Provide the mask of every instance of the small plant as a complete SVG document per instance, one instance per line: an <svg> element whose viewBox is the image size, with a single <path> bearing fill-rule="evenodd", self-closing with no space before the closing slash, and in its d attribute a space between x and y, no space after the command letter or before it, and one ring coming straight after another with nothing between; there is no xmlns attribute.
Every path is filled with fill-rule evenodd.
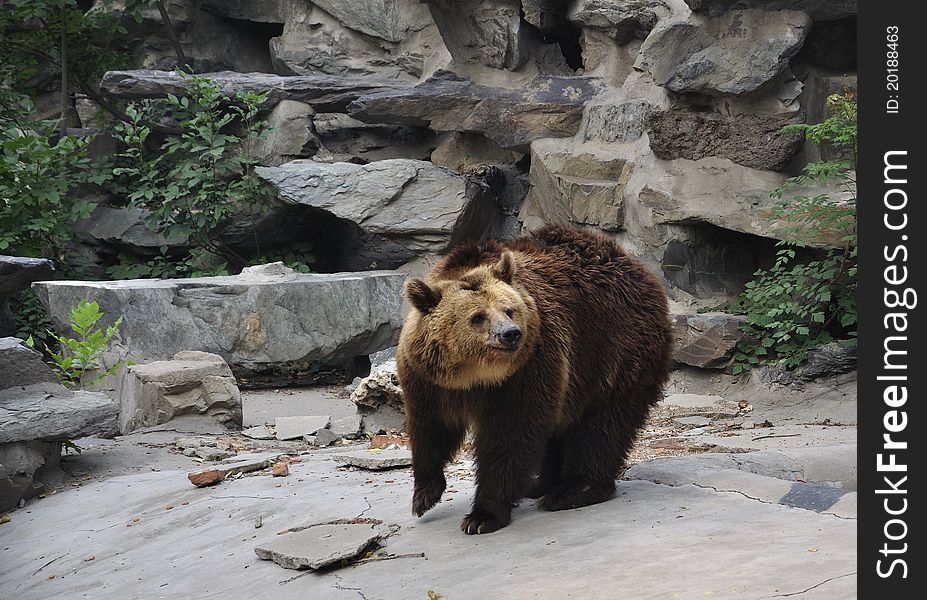
<svg viewBox="0 0 927 600"><path fill-rule="evenodd" d="M48 345L44 345L46 351L52 360L51 364L57 369L59 379L67 387L82 389L114 374L122 364L118 362L108 369L101 369L101 357L104 349L116 334L122 321L122 316L112 325L103 330L95 326L103 316L97 301L89 302L82 300L69 313L69 323L78 338L70 338L49 332L50 336L60 344L60 351L54 351ZM35 342L31 335L26 341L27 345L34 348ZM93 378L86 382L88 371L97 371Z"/></svg>
<svg viewBox="0 0 927 600"><path fill-rule="evenodd" d="M828 144L847 157L807 164L801 176L792 178L780 189L773 192L774 197L781 198L788 192L821 182L837 182L846 193L844 198L834 198L827 194L793 197L777 206L776 215L787 224L781 232L794 239L839 239L839 248L819 252L811 259L799 257L799 249L807 247L805 241L781 242L772 268L757 271L738 299L724 309L746 315L748 322L744 329L746 336L737 346L733 373L738 374L762 362L781 359L787 367L794 367L802 362L811 348L833 340L837 335L855 345L857 315L855 297L857 282L856 192L854 174L856 159L856 99L851 93L829 96L827 103L833 115L821 124L788 126L787 130L803 132L806 138L819 145Z"/></svg>

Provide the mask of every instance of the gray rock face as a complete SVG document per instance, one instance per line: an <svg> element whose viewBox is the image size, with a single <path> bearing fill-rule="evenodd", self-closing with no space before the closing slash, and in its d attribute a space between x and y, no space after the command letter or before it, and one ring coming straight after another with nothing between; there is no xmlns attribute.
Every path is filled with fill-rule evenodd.
<svg viewBox="0 0 927 600"><path fill-rule="evenodd" d="M41 493L45 488L46 483L53 483L60 479L61 474L58 468L61 452L61 444L57 442L32 441L7 444L0 444L0 513L18 505L21 499L27 500Z"/></svg>
<svg viewBox="0 0 927 600"><path fill-rule="evenodd" d="M68 310L82 298L98 301L104 314L103 327L123 315L119 341L113 352L135 362L165 360L184 350L198 350L221 355L236 372L244 373L307 368L320 364L335 364L394 345L401 323L401 291L404 275L386 271L327 274L298 274L278 263L247 268L238 276L213 277L169 280L132 280L109 282L59 281L36 284L35 289L57 326L64 328ZM114 356L103 357L111 364Z"/></svg>
<svg viewBox="0 0 927 600"><path fill-rule="evenodd" d="M266 23L283 24L286 19L286 8L287 0L263 0L259 1L247 0L200 0L199 7L218 16L230 19L241 20L259 23Z"/></svg>
<svg viewBox="0 0 927 600"><path fill-rule="evenodd" d="M88 217L78 222L75 227L77 231L105 244L123 247L154 249L164 246L173 247L186 245L186 239L175 237L169 238L155 230L157 223L157 218L151 211L136 207L116 208L98 205Z"/></svg>
<svg viewBox="0 0 927 600"><path fill-rule="evenodd" d="M181 414L207 414L226 424L241 424L241 400L236 381L228 365L219 355L188 351L178 353L171 360L126 366L117 387L117 397L120 404L120 430L124 435L139 428L162 424Z"/></svg>
<svg viewBox="0 0 927 600"><path fill-rule="evenodd" d="M259 167L256 171L259 176L276 187L281 200L319 209L355 223L366 232L381 235L407 248L417 251L442 251L452 244L468 239L479 239L485 236L497 211L485 184L472 177L457 174L428 162L404 159L391 159L365 165L350 163L318 163L310 161L296 161L276 167Z"/></svg>
<svg viewBox="0 0 927 600"><path fill-rule="evenodd" d="M0 444L38 440L45 441L61 441L88 436L111 437L117 433L118 405L103 393L84 391L71 391L62 387L49 392L47 383L32 386L8 388L0 391Z"/></svg>
<svg viewBox="0 0 927 600"><path fill-rule="evenodd" d="M755 8L771 11L788 10L805 12L815 20L832 20L857 14L857 0L684 0L693 12L703 13L713 17L721 15L732 9Z"/></svg>
<svg viewBox="0 0 927 600"><path fill-rule="evenodd" d="M387 90L402 89L404 85L397 81L355 76L351 77L322 75L282 76L265 73L241 73L227 71L201 74L217 84L231 98L238 92L270 92L265 107L269 108L286 99L302 102L320 111L342 112L350 102L365 94ZM135 70L131 71L110 71L105 74L101 83L101 89L107 93L121 98L163 98L168 94L183 95L186 91L186 83L175 71Z"/></svg>
<svg viewBox="0 0 927 600"><path fill-rule="evenodd" d="M274 166L295 159L313 157L321 146L321 142L315 132L313 123L315 111L309 104L285 99L280 101L266 117L266 121L270 129L266 138L258 141L251 151L260 164Z"/></svg>
<svg viewBox="0 0 927 600"><path fill-rule="evenodd" d="M711 156L727 158L736 163L752 168L776 171L782 170L803 144L805 138L799 133L783 133L782 127L797 120L788 117L745 114L731 116L683 109L649 114L646 123L651 150L659 157L665 159L685 158L695 160Z"/></svg>
<svg viewBox="0 0 927 600"><path fill-rule="evenodd" d="M409 158L427 160L436 144L435 133L421 127L410 127L401 125L364 123L345 114L326 113L316 115L313 121L315 129L323 148L313 159L318 162L353 162L361 164L393 158Z"/></svg>
<svg viewBox="0 0 927 600"><path fill-rule="evenodd" d="M346 523L318 525L277 537L255 547L255 552L260 559L272 561L287 569L311 569L316 570L357 556L372 543L381 537L372 525Z"/></svg>
<svg viewBox="0 0 927 600"><path fill-rule="evenodd" d="M644 40L656 24L660 15L670 13L667 5L661 0L578 0L569 10L567 17L571 22L582 27L594 29L604 32L620 44L624 44L635 38Z"/></svg>
<svg viewBox="0 0 927 600"><path fill-rule="evenodd" d="M558 15L559 9L564 5L568 4L568 0L521 0L521 4L523 13L523 18L529 23L545 33L553 31L560 22Z"/></svg>
<svg viewBox="0 0 927 600"><path fill-rule="evenodd" d="M0 337L14 335L17 330L17 322L10 309L7 296L27 287L34 281L53 278L54 264L48 259L17 257L0 255Z"/></svg>
<svg viewBox="0 0 927 600"><path fill-rule="evenodd" d="M773 367L767 377L771 381L785 385L795 384L833 377L853 371L857 365L857 355L856 348L839 342L829 342L809 351L805 362L793 369L786 369L782 367Z"/></svg>
<svg viewBox="0 0 927 600"><path fill-rule="evenodd" d="M673 314L674 360L678 363L703 368L714 368L723 369L730 364L737 343L743 338L744 334L740 327L746 323L745 317L716 312L699 314Z"/></svg>
<svg viewBox="0 0 927 600"><path fill-rule="evenodd" d="M556 223L594 226L606 231L618 231L624 227L624 190L632 171L632 164L620 158L601 158L591 153L575 154L548 140L540 140L532 146L532 159L530 172L531 188L520 213L520 219L530 228L539 223Z"/></svg>
<svg viewBox="0 0 927 600"><path fill-rule="evenodd" d="M504 148L524 150L531 141L538 138L573 136L579 128L584 105L600 88L602 81L596 78L574 77L539 77L523 89L518 90L480 85L447 71L440 71L426 81L412 88L362 96L348 107L349 114L362 121L427 126L436 131L465 131L481 133Z"/></svg>
<svg viewBox="0 0 927 600"><path fill-rule="evenodd" d="M25 345L22 339L12 337L0 338L0 388L28 386L39 383L50 383L57 384L57 380L49 366L44 363L41 354Z"/></svg>
<svg viewBox="0 0 927 600"><path fill-rule="evenodd" d="M632 100L619 104L600 104L590 105L586 110L586 121L583 133L584 141L629 142L639 139L645 131L648 117L659 108L644 100Z"/></svg>
<svg viewBox="0 0 927 600"><path fill-rule="evenodd" d="M422 29L424 25L430 22L427 8L416 0L357 0L350 2L335 0L313 0L313 4L326 11L346 27L388 42L399 43L406 39L410 33Z"/></svg>
<svg viewBox="0 0 927 600"><path fill-rule="evenodd" d="M811 20L805 13L791 11L768 12L761 10L737 10L703 22L692 19L669 23L654 30L641 47L641 53L634 67L651 73L655 83L678 93L699 93L713 95L742 95L756 90L782 72L788 65L789 60L798 52L811 27Z"/></svg>
<svg viewBox="0 0 927 600"><path fill-rule="evenodd" d="M519 0L425 0L444 41L454 60L461 63L477 63L500 69L516 70L527 61L525 33L521 25Z"/></svg>

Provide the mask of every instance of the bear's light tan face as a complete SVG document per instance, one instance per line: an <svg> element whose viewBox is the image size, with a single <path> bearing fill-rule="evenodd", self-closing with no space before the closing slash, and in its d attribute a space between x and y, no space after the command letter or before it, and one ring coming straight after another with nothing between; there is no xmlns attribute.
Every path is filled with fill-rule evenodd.
<svg viewBox="0 0 927 600"><path fill-rule="evenodd" d="M479 267L469 272L458 281L443 282L430 287L437 302L426 310L416 309L409 317L414 321L406 325L416 331L425 356L430 358L425 366L436 383L444 387L455 389L468 389L473 387L498 385L524 364L537 336L537 316L533 300L508 283L499 279L491 267Z"/></svg>

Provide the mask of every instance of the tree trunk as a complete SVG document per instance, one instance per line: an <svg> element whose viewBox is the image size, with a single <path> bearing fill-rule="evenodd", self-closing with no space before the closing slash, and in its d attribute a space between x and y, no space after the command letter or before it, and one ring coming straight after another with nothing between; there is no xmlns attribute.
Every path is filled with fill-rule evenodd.
<svg viewBox="0 0 927 600"><path fill-rule="evenodd" d="M187 60L174 28L172 20L163 1L164 0L157 0L156 3L169 39L174 48L179 67L188 67Z"/></svg>

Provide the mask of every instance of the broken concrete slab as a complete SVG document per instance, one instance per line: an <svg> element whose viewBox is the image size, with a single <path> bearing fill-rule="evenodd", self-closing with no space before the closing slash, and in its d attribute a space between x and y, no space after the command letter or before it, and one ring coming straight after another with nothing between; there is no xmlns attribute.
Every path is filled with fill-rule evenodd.
<svg viewBox="0 0 927 600"><path fill-rule="evenodd" d="M301 438L307 435L313 435L320 430L324 429L329 426L331 419L330 415L322 416L299 416L279 417L275 419L276 440L287 440Z"/></svg>
<svg viewBox="0 0 927 600"><path fill-rule="evenodd" d="M331 524L311 527L274 538L255 547L255 554L263 560L270 560L287 569L311 569L316 570L357 556L371 544L380 538L380 534L370 524Z"/></svg>
<svg viewBox="0 0 927 600"><path fill-rule="evenodd" d="M304 440L312 445L321 447L328 446L335 442L339 441L342 437L326 428L324 429L319 429L315 434L304 436Z"/></svg>
<svg viewBox="0 0 927 600"><path fill-rule="evenodd" d="M241 431L242 435L249 438L259 440L267 440L275 438L275 432L273 431L265 425L261 425L248 428Z"/></svg>
<svg viewBox="0 0 927 600"><path fill-rule="evenodd" d="M342 465L355 467L367 470L377 471L412 466L412 455L410 450L403 448L386 450L362 450L333 455L333 461Z"/></svg>
<svg viewBox="0 0 927 600"><path fill-rule="evenodd" d="M346 417L333 420L330 425L329 430L334 434L341 438L354 439L359 436L361 428L361 416L356 414Z"/></svg>
<svg viewBox="0 0 927 600"><path fill-rule="evenodd" d="M82 299L97 301L105 315L100 325L107 326L123 315L118 344L113 344L103 359L108 366L118 359L140 363L171 359L178 351L197 350L221 355L236 374L243 374L307 369L322 365L336 366L395 344L401 324L401 290L406 276L393 271L378 271L300 274L278 263L246 267L240 275L167 280L77 281L38 282L32 285L59 331L67 331L68 311Z"/></svg>

